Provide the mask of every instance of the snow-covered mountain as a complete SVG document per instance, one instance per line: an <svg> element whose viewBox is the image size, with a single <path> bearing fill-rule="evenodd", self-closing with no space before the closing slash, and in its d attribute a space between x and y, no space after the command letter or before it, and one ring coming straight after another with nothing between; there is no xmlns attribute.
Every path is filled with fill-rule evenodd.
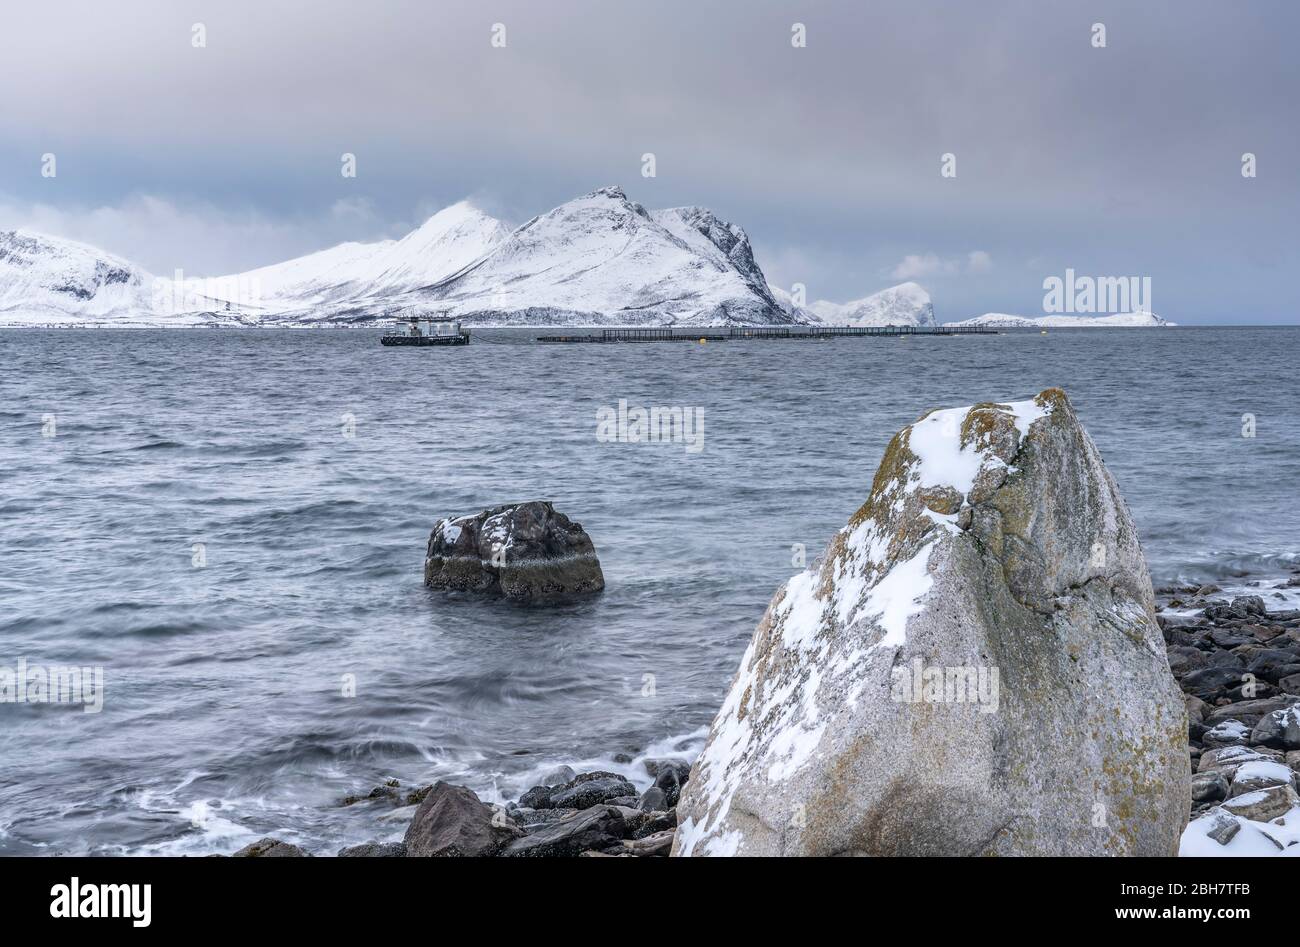
<svg viewBox="0 0 1300 947"><path fill-rule="evenodd" d="M861 326L935 326L932 301L927 291L918 284L908 281L859 300L838 304L819 300L808 306L823 323L838 325Z"/></svg>
<svg viewBox="0 0 1300 947"><path fill-rule="evenodd" d="M802 307L796 304L789 293L778 287L768 287L786 314L800 322L818 322L829 325L850 326L935 326L932 301L926 290L914 282L906 282L855 301L840 303L819 300Z"/></svg>
<svg viewBox="0 0 1300 947"><path fill-rule="evenodd" d="M25 324L36 319L47 324L64 324L85 319L111 320L150 310L153 279L151 275L128 262L84 244L21 230L0 232L0 323L13 322Z"/></svg>
<svg viewBox="0 0 1300 947"><path fill-rule="evenodd" d="M470 325L710 325L783 323L792 321L771 296L744 231L701 208L676 208L652 213L630 199L618 188L609 186L568 202L524 224L475 262L447 278L410 295L410 301L463 317Z"/></svg>
<svg viewBox="0 0 1300 947"><path fill-rule="evenodd" d="M1051 315L1040 317L1029 317L999 313L988 313L971 319L946 324L954 326L978 326L996 328L1063 328L1084 327L1088 328L1115 327L1163 327L1177 325L1152 313L1141 311L1137 312L1098 316L1070 315Z"/></svg>
<svg viewBox="0 0 1300 947"><path fill-rule="evenodd" d="M511 233L507 226L464 200L438 212L415 231L398 240L387 240L375 243L347 243L278 264L215 279L212 294L218 301L228 301L266 317L293 316L311 319L313 313L369 305L383 307L389 299L441 281L482 257Z"/></svg>
<svg viewBox="0 0 1300 947"><path fill-rule="evenodd" d="M371 243L347 243L284 262L228 276L195 279L189 274L156 278L141 268L85 245L20 232L3 236L0 254L0 324L277 325L365 323L401 314L453 314L474 325L711 325L813 322L811 314L790 315L771 294L744 230L697 206L650 212L611 186L570 201L514 230L465 201L442 210L405 238Z"/></svg>

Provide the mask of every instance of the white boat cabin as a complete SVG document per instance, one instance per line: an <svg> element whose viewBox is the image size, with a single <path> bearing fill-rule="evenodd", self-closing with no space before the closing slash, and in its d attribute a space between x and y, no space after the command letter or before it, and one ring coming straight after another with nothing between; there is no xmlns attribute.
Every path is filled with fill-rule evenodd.
<svg viewBox="0 0 1300 947"><path fill-rule="evenodd" d="M462 334L460 319L453 317L427 317L413 316L397 320L395 334L401 335L405 326L405 334L413 338L425 337L442 338L449 338L458 336Z"/></svg>

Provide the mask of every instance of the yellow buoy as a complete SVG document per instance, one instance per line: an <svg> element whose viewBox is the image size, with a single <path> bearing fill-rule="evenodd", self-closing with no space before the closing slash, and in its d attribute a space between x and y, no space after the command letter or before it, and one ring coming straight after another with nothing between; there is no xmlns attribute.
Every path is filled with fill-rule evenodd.
<svg viewBox="0 0 1300 947"><path fill-rule="evenodd" d="M708 339L702 338L700 338L699 341L700 344L706 344L707 340Z"/></svg>

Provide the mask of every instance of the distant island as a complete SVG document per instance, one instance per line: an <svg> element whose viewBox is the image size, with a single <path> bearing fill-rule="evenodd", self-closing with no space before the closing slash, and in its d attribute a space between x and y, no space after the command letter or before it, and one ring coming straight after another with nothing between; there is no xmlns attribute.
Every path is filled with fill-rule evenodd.
<svg viewBox="0 0 1300 947"><path fill-rule="evenodd" d="M1138 312L1093 316L1069 315L1051 315L1039 317L1030 317L999 313L988 313L971 319L945 324L951 326L974 326L990 328L1103 328L1107 327L1136 328L1170 327L1178 324L1149 312Z"/></svg>

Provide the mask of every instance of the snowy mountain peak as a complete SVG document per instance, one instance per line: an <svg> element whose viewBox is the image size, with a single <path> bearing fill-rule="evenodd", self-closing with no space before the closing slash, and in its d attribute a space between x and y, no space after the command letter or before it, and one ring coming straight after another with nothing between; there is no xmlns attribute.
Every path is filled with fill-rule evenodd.
<svg viewBox="0 0 1300 947"><path fill-rule="evenodd" d="M630 202L625 192L621 186L615 185L598 188L576 200L582 200L600 198L607 198L612 200Z"/></svg>
<svg viewBox="0 0 1300 947"><path fill-rule="evenodd" d="M917 283L909 281L886 289L861 299L840 304L819 300L806 307L822 322L837 325L860 326L935 326L932 301L927 291Z"/></svg>
<svg viewBox="0 0 1300 947"><path fill-rule="evenodd" d="M474 262L509 235L509 228L468 201L461 201L437 212L416 229L400 239L365 243L349 242L277 264L234 275L217 278L214 282L233 288L253 299L226 297L219 286L212 294L215 303L233 302L241 309L267 315L354 307L361 304L378 305L382 299L416 290L446 279Z"/></svg>
<svg viewBox="0 0 1300 947"><path fill-rule="evenodd" d="M790 321L768 292L743 231L698 208L650 212L615 186L601 188L565 203L521 226L471 267L431 289L435 303L474 322L500 324L620 324L643 325L757 323Z"/></svg>
<svg viewBox="0 0 1300 947"><path fill-rule="evenodd" d="M467 201L461 201L436 213L416 230L399 240L376 261L381 269L372 278L377 285L388 288L399 286L412 287L431 284L448 277L472 263L510 235L510 228Z"/></svg>

